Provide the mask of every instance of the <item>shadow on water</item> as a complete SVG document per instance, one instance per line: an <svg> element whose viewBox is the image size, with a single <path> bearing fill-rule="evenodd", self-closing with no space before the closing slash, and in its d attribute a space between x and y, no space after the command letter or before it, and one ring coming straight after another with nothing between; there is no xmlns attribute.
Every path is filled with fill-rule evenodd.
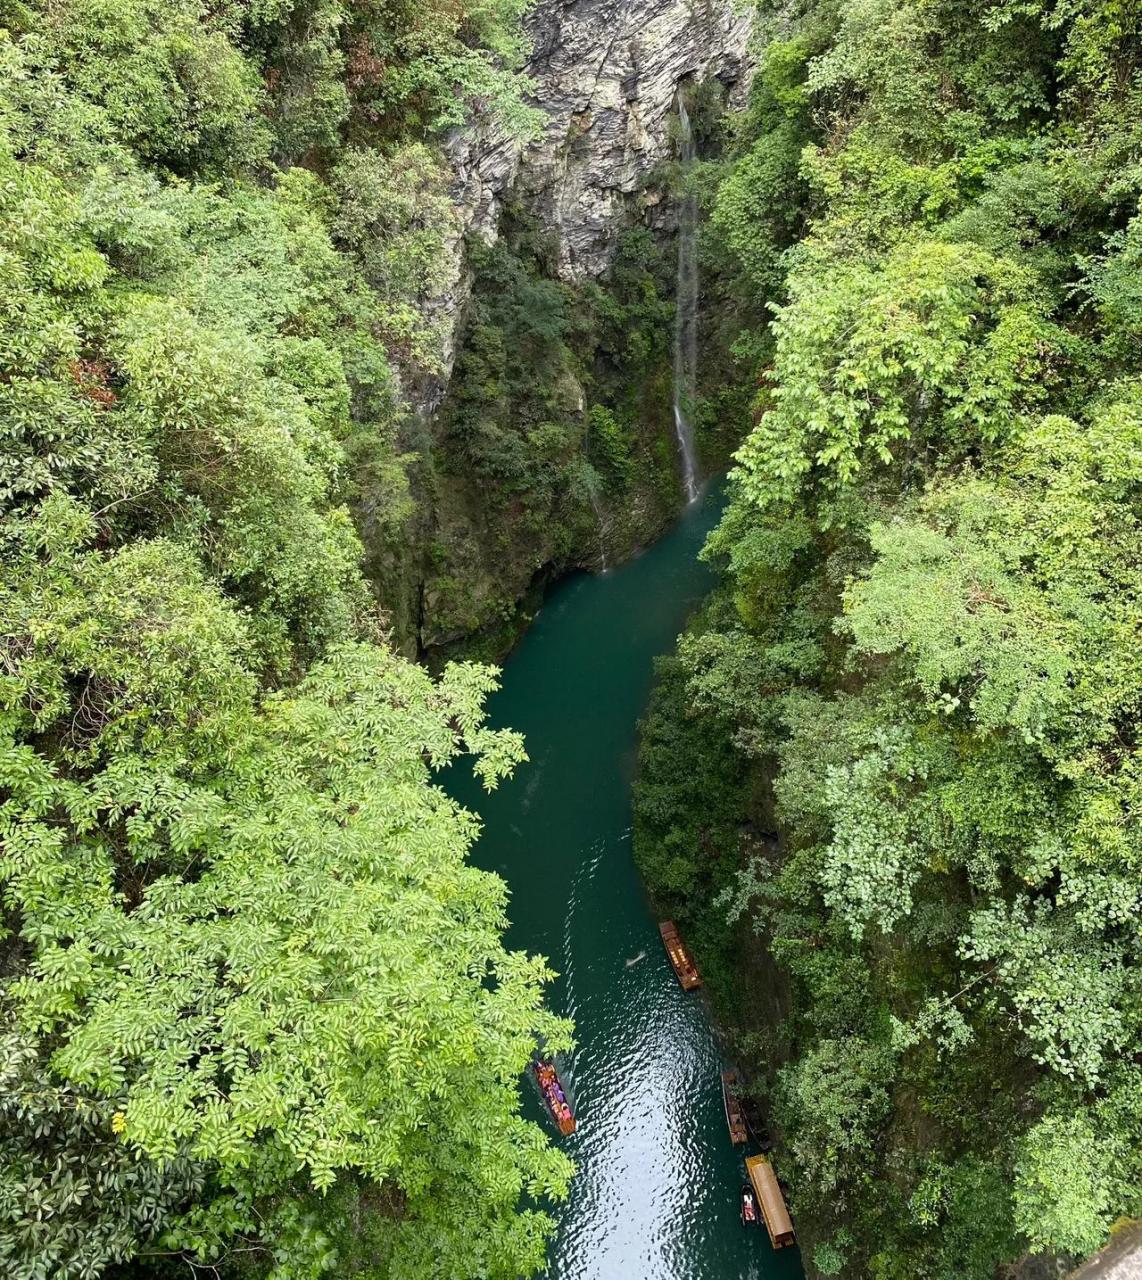
<svg viewBox="0 0 1142 1280"><path fill-rule="evenodd" d="M744 1175L741 1149L729 1145L717 1076L723 1064L701 996L683 994L673 977L631 856L630 799L639 719L650 692L654 657L670 649L688 614L712 585L713 574L696 556L723 506L717 487L692 505L671 532L637 559L604 576L578 575L554 588L524 639L506 664L502 689L491 702L491 722L523 731L531 761L490 797L455 774L448 789L485 820L473 861L504 876L511 890L509 946L547 955L561 976L550 990L551 1007L574 1018L578 1047L564 1065L580 1126L565 1146L579 1165L570 1200L556 1209L558 1228L549 1255L549 1280L789 1280L802 1274L796 1250L771 1251L763 1229L743 1230L738 1217L738 1191ZM533 1119L544 1121L538 1100L526 1089L523 1104Z"/></svg>

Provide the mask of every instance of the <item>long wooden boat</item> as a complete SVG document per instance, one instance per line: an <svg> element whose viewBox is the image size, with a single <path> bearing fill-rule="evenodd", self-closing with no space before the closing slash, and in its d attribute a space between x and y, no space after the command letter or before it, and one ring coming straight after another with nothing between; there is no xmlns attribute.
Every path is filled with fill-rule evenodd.
<svg viewBox="0 0 1142 1280"><path fill-rule="evenodd" d="M663 921L659 926L664 945L679 982L685 991L693 990L701 986L702 982L697 967L681 939L673 921Z"/></svg>
<svg viewBox="0 0 1142 1280"><path fill-rule="evenodd" d="M756 1155L746 1158L746 1169L756 1194L773 1248L777 1249L793 1245L795 1241L795 1234L782 1191L772 1166L766 1155Z"/></svg>
<svg viewBox="0 0 1142 1280"><path fill-rule="evenodd" d="M746 1123L739 1096L741 1081L735 1069L721 1072L722 1090L727 1123L732 1145L746 1144L748 1138Z"/></svg>
<svg viewBox="0 0 1142 1280"><path fill-rule="evenodd" d="M568 1099L553 1062L546 1059L540 1059L532 1063L532 1069L546 1106L561 1134L568 1136L576 1131L576 1122Z"/></svg>

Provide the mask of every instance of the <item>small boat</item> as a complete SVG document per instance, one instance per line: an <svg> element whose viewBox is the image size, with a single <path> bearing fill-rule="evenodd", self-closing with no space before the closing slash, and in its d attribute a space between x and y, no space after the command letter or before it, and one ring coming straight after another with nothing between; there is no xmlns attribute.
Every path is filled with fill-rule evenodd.
<svg viewBox="0 0 1142 1280"><path fill-rule="evenodd" d="M741 1081L736 1070L729 1070L721 1073L722 1090L727 1123L732 1145L746 1144L748 1138L746 1123L739 1096Z"/></svg>
<svg viewBox="0 0 1142 1280"><path fill-rule="evenodd" d="M545 1103L561 1134L567 1136L575 1132L576 1122L568 1099L553 1062L546 1059L540 1059L532 1063L532 1069Z"/></svg>
<svg viewBox="0 0 1142 1280"><path fill-rule="evenodd" d="M757 1203L751 1183L747 1182L742 1184L740 1196L740 1215L743 1226L758 1225L758 1214Z"/></svg>
<svg viewBox="0 0 1142 1280"><path fill-rule="evenodd" d="M694 990L702 985L701 978L694 962L682 941L675 925L672 921L663 921L659 926L666 951L679 982L685 991Z"/></svg>
<svg viewBox="0 0 1142 1280"><path fill-rule="evenodd" d="M746 1168L765 1222L772 1246L777 1249L793 1245L795 1241L795 1233L782 1190L772 1166L766 1155L755 1155L746 1159Z"/></svg>

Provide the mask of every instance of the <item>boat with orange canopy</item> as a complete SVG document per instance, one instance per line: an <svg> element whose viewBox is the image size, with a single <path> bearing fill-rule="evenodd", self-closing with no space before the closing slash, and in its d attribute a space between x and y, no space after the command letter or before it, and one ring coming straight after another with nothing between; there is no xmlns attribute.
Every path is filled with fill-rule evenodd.
<svg viewBox="0 0 1142 1280"><path fill-rule="evenodd" d="M756 1155L746 1159L746 1169L755 1192L770 1239L774 1250L795 1244L795 1232L778 1179L768 1158L764 1155Z"/></svg>

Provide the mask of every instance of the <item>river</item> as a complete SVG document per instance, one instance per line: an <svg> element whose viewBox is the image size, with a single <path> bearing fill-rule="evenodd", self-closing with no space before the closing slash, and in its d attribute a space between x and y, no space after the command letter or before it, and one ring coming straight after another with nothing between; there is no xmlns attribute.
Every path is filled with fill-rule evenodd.
<svg viewBox="0 0 1142 1280"><path fill-rule="evenodd" d="M504 670L502 690L491 701L491 721L524 732L531 761L489 797L457 780L449 789L484 818L485 829L474 851L474 862L503 876L511 890L509 945L547 955L561 976L550 989L550 1005L575 1020L577 1049L559 1062L575 1105L579 1130L562 1143L579 1165L570 1199L554 1210L559 1225L549 1253L549 1280L789 1280L802 1274L795 1248L773 1253L763 1228L743 1229L737 1214L743 1171L742 1149L729 1144L718 1080L723 1061L701 993L683 994L667 962L654 918L631 857L631 797L639 719L651 688L653 658L670 649L689 612L711 586L712 573L696 556L720 509L720 496L708 494L689 507L677 526L644 554L605 576L576 575L555 587ZM534 1089L524 1084L526 1114L548 1125Z"/></svg>

